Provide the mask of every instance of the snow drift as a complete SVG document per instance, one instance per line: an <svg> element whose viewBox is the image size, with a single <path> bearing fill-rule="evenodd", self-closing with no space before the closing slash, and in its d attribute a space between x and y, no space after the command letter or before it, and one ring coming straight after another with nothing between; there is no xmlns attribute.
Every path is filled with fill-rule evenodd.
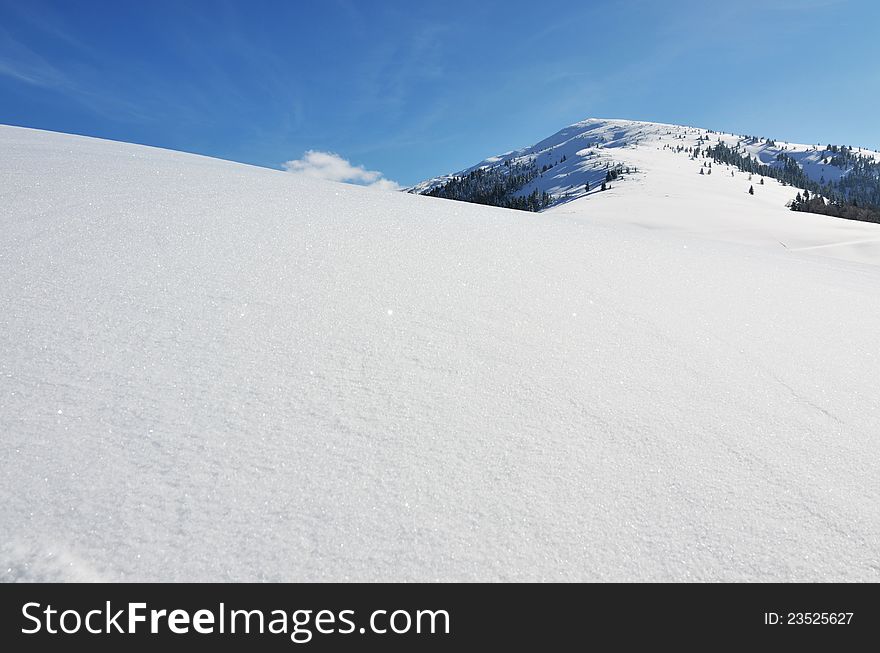
<svg viewBox="0 0 880 653"><path fill-rule="evenodd" d="M880 351L880 267L555 215L530 214L295 178L284 173L157 149L2 126L0 133L0 499L0 575L8 580L277 581L342 580L880 580Z"/></svg>

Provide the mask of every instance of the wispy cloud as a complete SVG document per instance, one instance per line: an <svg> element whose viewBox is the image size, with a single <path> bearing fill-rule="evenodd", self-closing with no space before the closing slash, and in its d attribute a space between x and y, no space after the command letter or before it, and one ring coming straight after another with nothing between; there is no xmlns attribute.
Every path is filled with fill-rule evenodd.
<svg viewBox="0 0 880 653"><path fill-rule="evenodd" d="M385 178L381 172L368 170L361 166L354 165L336 153L310 150L305 153L301 159L291 160L282 164L283 168L291 173L307 177L360 185L383 190L399 190L400 186L395 182Z"/></svg>
<svg viewBox="0 0 880 653"><path fill-rule="evenodd" d="M124 119L143 121L149 119L140 104L128 100L114 93L99 82L103 80L100 70L88 60L88 47L77 45L72 35L62 39L60 26L50 29L43 26L44 31L70 45L70 53L85 56L82 60L71 58L56 65L41 54L13 36L11 32L0 26L0 77L7 77L22 83L57 92L101 116L115 120Z"/></svg>
<svg viewBox="0 0 880 653"><path fill-rule="evenodd" d="M66 79L60 71L12 36L10 32L0 26L0 75L4 75L35 86L46 87L57 87L67 83Z"/></svg>

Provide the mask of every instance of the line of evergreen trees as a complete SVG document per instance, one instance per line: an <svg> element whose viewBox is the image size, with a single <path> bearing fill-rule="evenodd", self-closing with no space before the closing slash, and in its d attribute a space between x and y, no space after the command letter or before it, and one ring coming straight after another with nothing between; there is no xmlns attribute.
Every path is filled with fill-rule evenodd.
<svg viewBox="0 0 880 653"><path fill-rule="evenodd" d="M443 184L423 193L430 196L501 207L538 212L551 205L554 199L547 193L536 190L527 195L517 195L524 186L540 174L533 161L528 163L512 163L506 160L504 165L476 169L460 177L455 177Z"/></svg>
<svg viewBox="0 0 880 653"><path fill-rule="evenodd" d="M705 149L704 154L717 162L735 166L745 172L773 178L792 186L805 190L806 198L799 193L789 207L794 211L810 212L863 221L880 223L880 164L873 159L854 152L851 147L828 146L822 154L829 153L823 160L824 164L848 170L847 174L835 182L824 181L824 177L818 181L810 179L793 157L783 152L777 153L775 165L761 164L748 153L721 142ZM700 150L695 147L694 156L699 156Z"/></svg>
<svg viewBox="0 0 880 653"><path fill-rule="evenodd" d="M799 192L790 205L791 211L797 211L821 214L848 219L876 223L880 223L880 210L869 207L861 207L856 203L827 202L821 195L815 194L811 196L809 190L805 190L803 195Z"/></svg>

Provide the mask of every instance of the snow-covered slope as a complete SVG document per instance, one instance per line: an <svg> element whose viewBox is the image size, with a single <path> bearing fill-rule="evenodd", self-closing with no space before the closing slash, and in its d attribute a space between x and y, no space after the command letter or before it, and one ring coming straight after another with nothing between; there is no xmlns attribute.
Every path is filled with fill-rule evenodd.
<svg viewBox="0 0 880 653"><path fill-rule="evenodd" d="M551 193L557 203L547 211L593 222L624 223L654 230L670 230L717 240L760 246L773 249L809 250L813 254L880 264L880 225L812 214L791 212L786 206L799 191L772 179L744 173L732 166L713 164L709 175L705 158L693 159L687 151L698 146L703 149L721 142L746 152L762 163L776 166L778 153L792 157L811 179L833 181L846 174L846 170L821 162L834 156L822 146L767 141L692 127L626 120L589 119L570 126L531 147L489 158L466 170L425 181L410 190L421 193L478 168L502 168L505 164L533 162L538 170L551 166L516 194L527 195L535 190ZM622 177L611 182L607 191L599 190L609 170L622 170ZM857 153L880 160L880 154L859 149Z"/></svg>
<svg viewBox="0 0 880 653"><path fill-rule="evenodd" d="M5 580L89 579L130 580L880 580L880 400L875 386L880 375L880 268L785 251L706 241L661 231L518 212L299 179L284 173L155 149L2 126L0 136L0 571Z"/></svg>

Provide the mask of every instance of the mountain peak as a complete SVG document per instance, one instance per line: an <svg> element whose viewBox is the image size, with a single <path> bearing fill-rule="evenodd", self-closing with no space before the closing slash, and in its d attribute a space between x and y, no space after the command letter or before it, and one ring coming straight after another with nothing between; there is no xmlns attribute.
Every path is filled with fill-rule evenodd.
<svg viewBox="0 0 880 653"><path fill-rule="evenodd" d="M528 210L560 212L586 219L697 233L718 239L777 247L822 248L820 253L876 262L880 256L878 226L827 217L835 215L866 222L880 222L880 153L843 146L798 144L689 126L614 118L589 117L566 127L531 146L487 158L462 171L427 180L408 190L414 193ZM791 207L802 212L793 217ZM805 211L827 213L820 216Z"/></svg>

